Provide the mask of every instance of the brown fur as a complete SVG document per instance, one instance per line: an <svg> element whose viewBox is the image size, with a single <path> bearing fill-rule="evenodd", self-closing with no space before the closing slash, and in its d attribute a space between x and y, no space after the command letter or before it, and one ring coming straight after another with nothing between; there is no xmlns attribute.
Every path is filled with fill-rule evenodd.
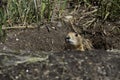
<svg viewBox="0 0 120 80"><path fill-rule="evenodd" d="M78 50L83 51L88 50L92 50L93 47L91 42L90 41L90 40L83 38L81 35L74 32L69 32L66 37L65 39L66 43L66 48L72 50Z"/></svg>

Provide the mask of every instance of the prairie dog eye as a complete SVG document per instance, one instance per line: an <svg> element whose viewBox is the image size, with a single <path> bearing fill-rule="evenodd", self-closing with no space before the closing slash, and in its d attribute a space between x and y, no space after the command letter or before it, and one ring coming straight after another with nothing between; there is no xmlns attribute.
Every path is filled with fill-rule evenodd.
<svg viewBox="0 0 120 80"><path fill-rule="evenodd" d="M76 32L75 36L77 37L78 35Z"/></svg>
<svg viewBox="0 0 120 80"><path fill-rule="evenodd" d="M68 36L64 39L70 39L70 37Z"/></svg>

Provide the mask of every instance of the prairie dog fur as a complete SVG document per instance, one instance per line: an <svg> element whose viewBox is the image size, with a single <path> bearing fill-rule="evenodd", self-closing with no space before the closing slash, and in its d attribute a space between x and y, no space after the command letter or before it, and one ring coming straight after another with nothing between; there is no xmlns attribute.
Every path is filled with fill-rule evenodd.
<svg viewBox="0 0 120 80"><path fill-rule="evenodd" d="M69 32L66 37L65 40L66 44L66 48L72 50L78 50L83 51L88 50L92 50L92 46L93 47L91 42L87 39L84 39L80 34L73 32Z"/></svg>

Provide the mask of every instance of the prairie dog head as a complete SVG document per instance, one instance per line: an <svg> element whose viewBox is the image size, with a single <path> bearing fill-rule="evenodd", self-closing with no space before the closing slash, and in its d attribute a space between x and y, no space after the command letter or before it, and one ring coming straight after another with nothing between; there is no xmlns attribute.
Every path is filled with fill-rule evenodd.
<svg viewBox="0 0 120 80"><path fill-rule="evenodd" d="M66 43L72 46L78 46L82 44L82 37L77 33L73 32L69 32L66 37L65 39Z"/></svg>

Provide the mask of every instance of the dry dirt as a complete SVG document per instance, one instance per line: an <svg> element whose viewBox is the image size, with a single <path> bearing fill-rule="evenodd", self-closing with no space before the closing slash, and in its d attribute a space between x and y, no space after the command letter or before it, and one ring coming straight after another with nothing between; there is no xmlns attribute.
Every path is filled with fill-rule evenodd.
<svg viewBox="0 0 120 80"><path fill-rule="evenodd" d="M17 61L20 61L19 58L15 57L16 56L15 53L11 52L4 52L0 53L1 54L5 54L0 56L0 78L2 80L120 80L120 52L118 53L109 53L103 50L95 50L93 51L88 51L84 52L76 51L65 51L53 53L52 52L46 53L38 52L40 53L30 52L25 52L28 54L17 54L17 55L22 57L29 56L31 56L30 55L35 57L36 56L42 59L40 60L36 60L35 62L35 58L30 61L31 60L27 61L20 62L18 63ZM17 62L17 63L16 64L13 62ZM4 55L6 54L10 54L8 55ZM45 57L44 58L44 59L41 58ZM9 64L9 65L7 64L8 62ZM22 59L24 59L23 57ZM13 61L14 59L15 61ZM7 61L8 60L10 61Z"/></svg>
<svg viewBox="0 0 120 80"><path fill-rule="evenodd" d="M0 47L0 76L1 80L120 80L120 51L112 53L109 52L109 53L104 50L107 49L112 49L110 48L120 49L120 36L117 31L117 33L116 34L113 30L110 35L106 36L104 36L102 31L95 29L94 32L95 34L90 33L86 33L89 31L86 31L81 34L92 41L95 48L100 50L87 51L83 52L77 51L68 51L64 50L64 39L65 35L72 29L68 26L57 26L61 24L59 22L56 24L46 24L34 29L27 29L7 30L6 33L7 33L6 40L1 42ZM106 29L106 31L108 30L110 29Z"/></svg>
<svg viewBox="0 0 120 80"><path fill-rule="evenodd" d="M4 41L1 41L0 48L0 50L14 50L21 51L19 50L36 51L63 51L64 49L64 45L65 41L64 39L67 33L71 31L71 27L65 25L58 21L59 22L53 23L45 24L39 27L40 28L28 29L22 29L6 30L6 34ZM116 26L112 22L111 26L107 25L105 25L110 23L106 23L106 24L103 25L105 29L104 30L100 30L102 29L98 27L94 29L90 29L83 31L85 30L80 30L83 32L79 33L86 38L90 39L92 42L95 49L104 49L102 50L111 49L120 49L120 31L119 26ZM113 26L114 26L116 27L110 27ZM112 30L110 29L115 28Z"/></svg>

